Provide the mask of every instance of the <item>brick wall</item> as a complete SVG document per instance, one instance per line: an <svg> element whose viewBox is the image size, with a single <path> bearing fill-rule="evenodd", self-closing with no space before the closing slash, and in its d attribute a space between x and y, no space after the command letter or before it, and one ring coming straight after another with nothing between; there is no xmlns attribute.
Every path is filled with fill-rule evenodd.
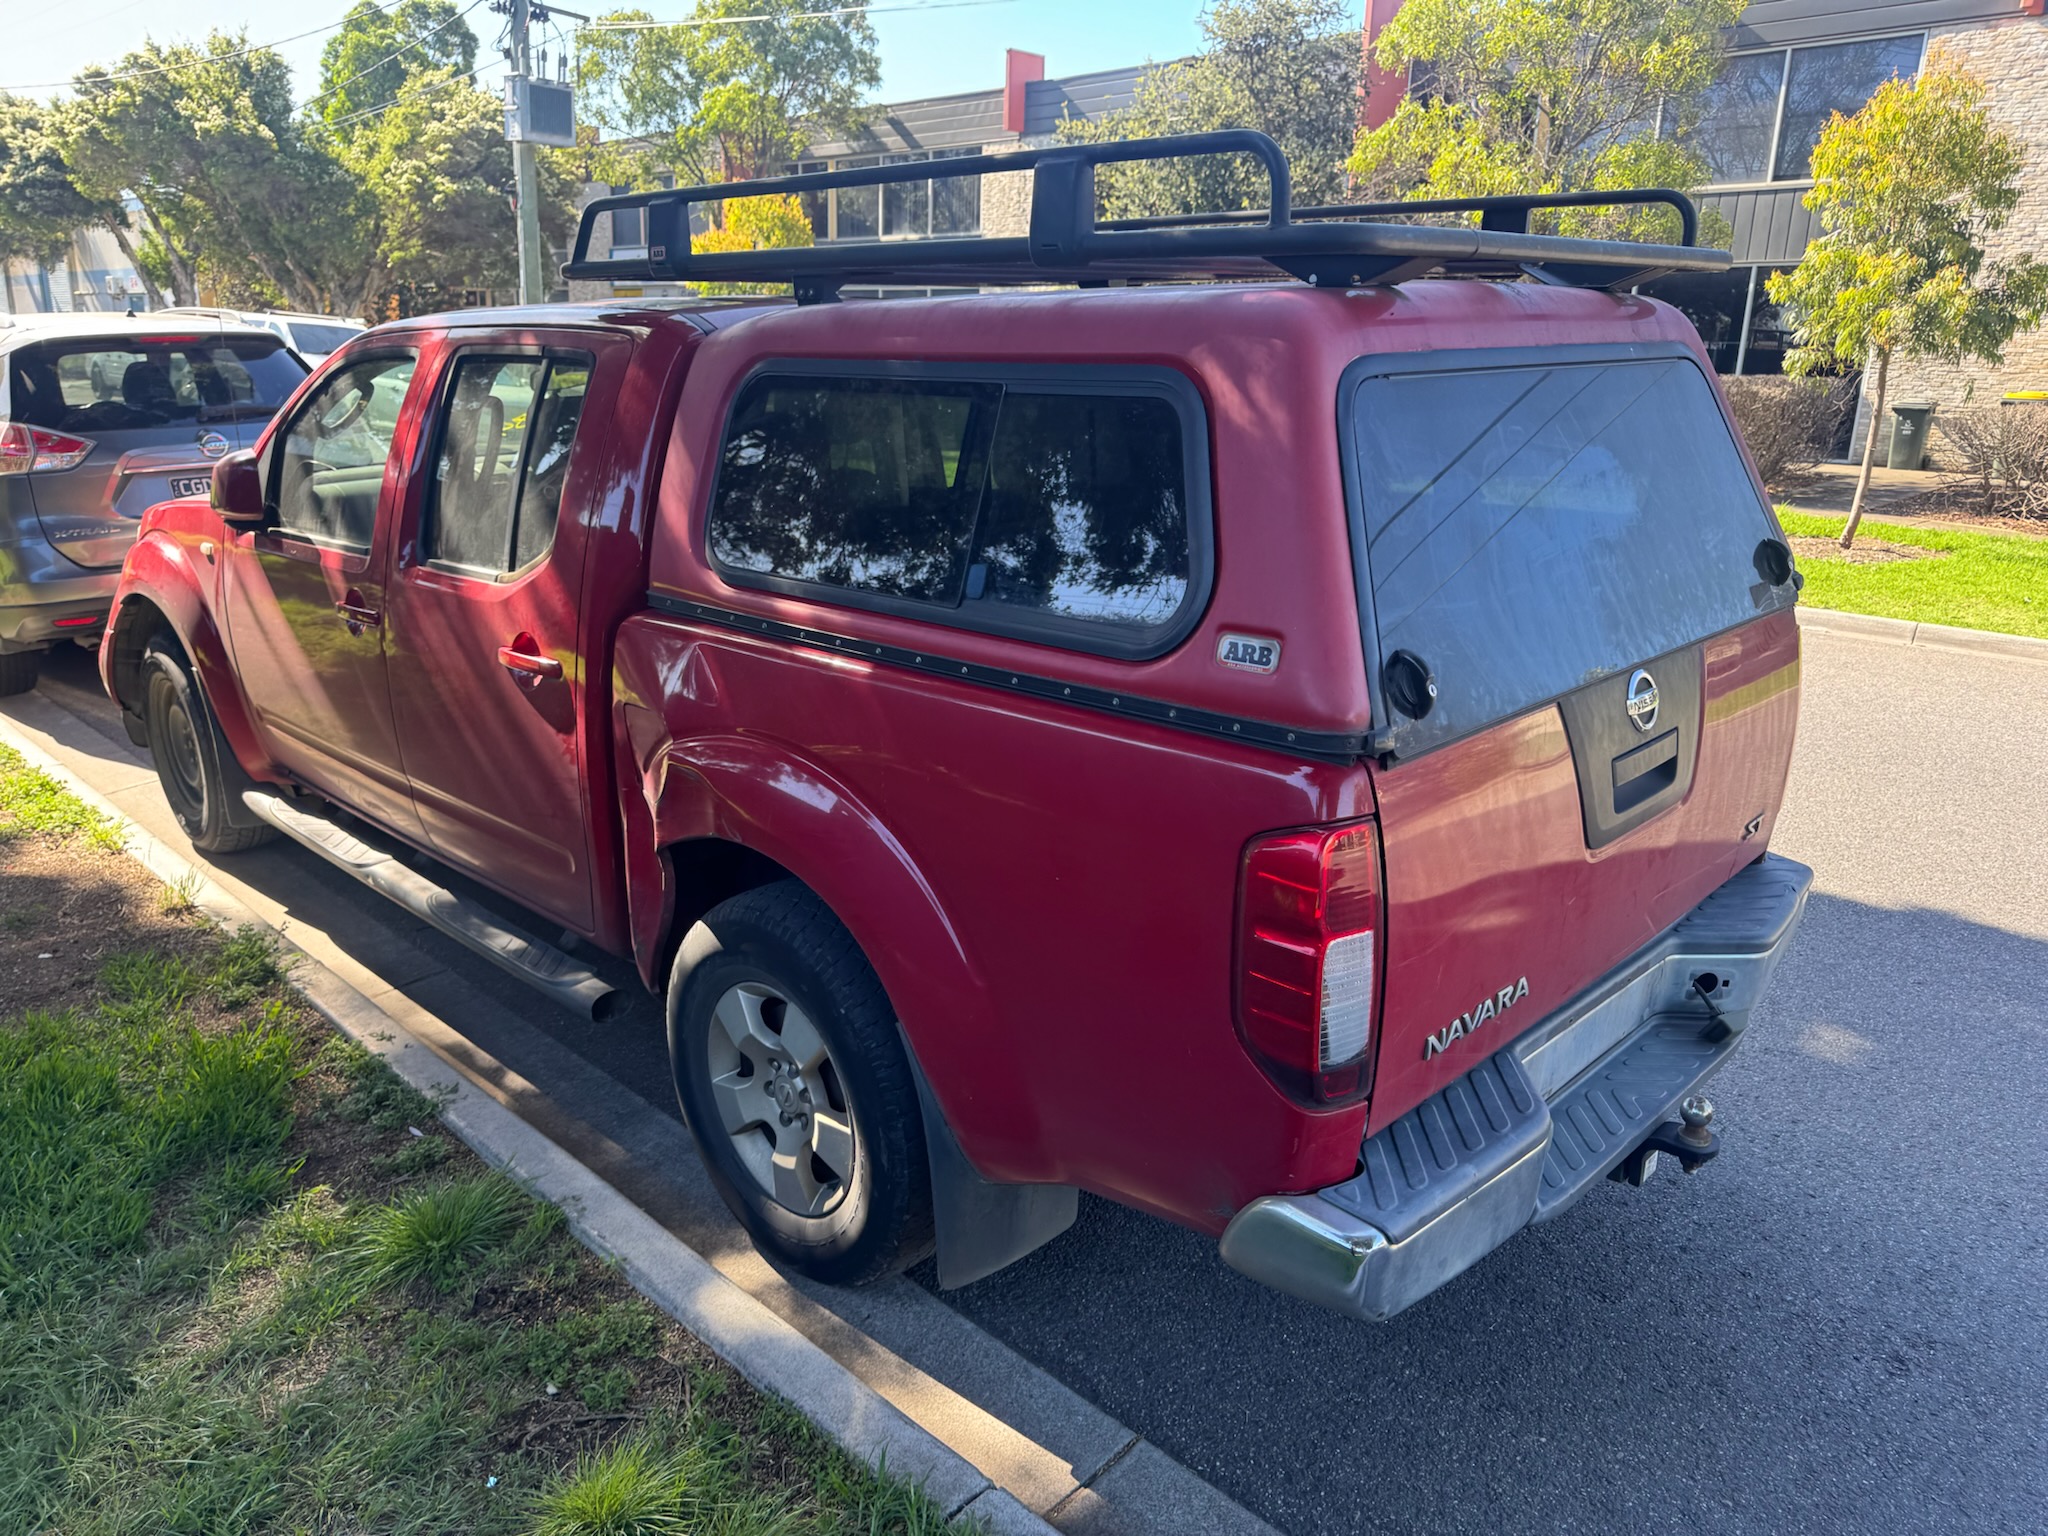
<svg viewBox="0 0 2048 1536"><path fill-rule="evenodd" d="M1930 53L1939 48L1988 85L1986 107L1992 122L2019 140L2029 152L2021 200L2005 228L1986 245L1993 260L2027 251L2048 257L2048 23L2029 18L2006 25L1937 32L1930 37ZM2048 325L2014 336L1998 367L1976 361L1955 367L1909 356L1894 360L1888 390L1889 400L1933 400L1942 411L1995 406L2007 390L2048 389ZM1937 427L1930 446L1937 466L1945 445ZM1889 421L1880 426L1879 464L1888 450ZM1856 449L1860 455L1867 402L1860 412Z"/></svg>

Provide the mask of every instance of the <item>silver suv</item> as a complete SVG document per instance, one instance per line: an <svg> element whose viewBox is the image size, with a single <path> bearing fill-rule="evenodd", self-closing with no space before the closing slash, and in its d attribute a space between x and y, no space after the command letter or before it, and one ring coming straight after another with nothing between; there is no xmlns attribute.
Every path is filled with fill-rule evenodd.
<svg viewBox="0 0 2048 1536"><path fill-rule="evenodd" d="M281 338L263 329L189 315L83 314L0 318L0 696L33 688L42 652L64 639L96 641L141 514L156 502L208 492L213 461L233 449L251 445L308 371Z"/></svg>

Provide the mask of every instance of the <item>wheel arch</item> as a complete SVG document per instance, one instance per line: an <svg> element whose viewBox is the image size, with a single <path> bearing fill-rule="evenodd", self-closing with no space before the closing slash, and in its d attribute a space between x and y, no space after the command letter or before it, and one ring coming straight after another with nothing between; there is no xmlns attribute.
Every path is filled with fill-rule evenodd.
<svg viewBox="0 0 2048 1536"><path fill-rule="evenodd" d="M180 648L238 764L253 777L262 778L267 758L261 748L223 636L205 599L188 551L175 540L150 532L129 553L103 646L102 680L120 709L131 738L139 741L141 660L153 636L167 630Z"/></svg>

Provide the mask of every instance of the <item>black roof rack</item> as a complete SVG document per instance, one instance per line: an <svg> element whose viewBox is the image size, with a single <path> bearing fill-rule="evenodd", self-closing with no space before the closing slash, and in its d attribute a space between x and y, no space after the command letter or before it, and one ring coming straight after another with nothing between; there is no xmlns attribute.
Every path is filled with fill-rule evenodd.
<svg viewBox="0 0 2048 1536"><path fill-rule="evenodd" d="M1428 275L1529 278L1560 285L1617 290L1675 271L1725 271L1730 253L1697 246L1697 213L1686 195L1666 188L1293 208L1287 158L1272 138L1252 130L1073 145L617 195L585 206L565 278L633 281L791 283L799 303L830 301L846 284L972 287L1293 277L1320 286L1386 285ZM1029 234L830 243L808 247L701 253L691 251L691 209L729 199L1029 171L1033 180ZM1095 167L1104 163L1246 153L1263 162L1271 187L1267 210L1104 222L1096 220ZM1668 245L1530 234L1530 214L1540 208L1666 204L1679 212L1682 244ZM646 210L646 256L595 260L587 254L598 216L621 209ZM1477 227L1387 222L1391 218L1449 212L1480 214Z"/></svg>

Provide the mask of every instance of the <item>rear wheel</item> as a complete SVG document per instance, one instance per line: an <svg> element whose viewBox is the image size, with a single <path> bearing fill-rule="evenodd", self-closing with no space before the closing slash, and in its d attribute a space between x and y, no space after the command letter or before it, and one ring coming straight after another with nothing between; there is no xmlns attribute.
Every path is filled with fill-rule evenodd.
<svg viewBox="0 0 2048 1536"><path fill-rule="evenodd" d="M933 1228L929 1176L916 1084L886 995L852 937L820 900L797 881L784 881L743 893L715 908L687 934L672 975L668 1002L672 1058L682 1108L715 1185L764 1253L807 1276L831 1283L856 1285L895 1273L931 1251Z"/></svg>
<svg viewBox="0 0 2048 1536"><path fill-rule="evenodd" d="M142 660L143 714L146 739L166 798L179 824L196 849L210 853L235 853L268 841L276 834L267 825L239 826L231 816L230 794L237 796L247 783L181 654L161 636L148 644Z"/></svg>
<svg viewBox="0 0 2048 1536"><path fill-rule="evenodd" d="M34 688L39 674L41 654L38 650L0 654L0 696L18 695Z"/></svg>

